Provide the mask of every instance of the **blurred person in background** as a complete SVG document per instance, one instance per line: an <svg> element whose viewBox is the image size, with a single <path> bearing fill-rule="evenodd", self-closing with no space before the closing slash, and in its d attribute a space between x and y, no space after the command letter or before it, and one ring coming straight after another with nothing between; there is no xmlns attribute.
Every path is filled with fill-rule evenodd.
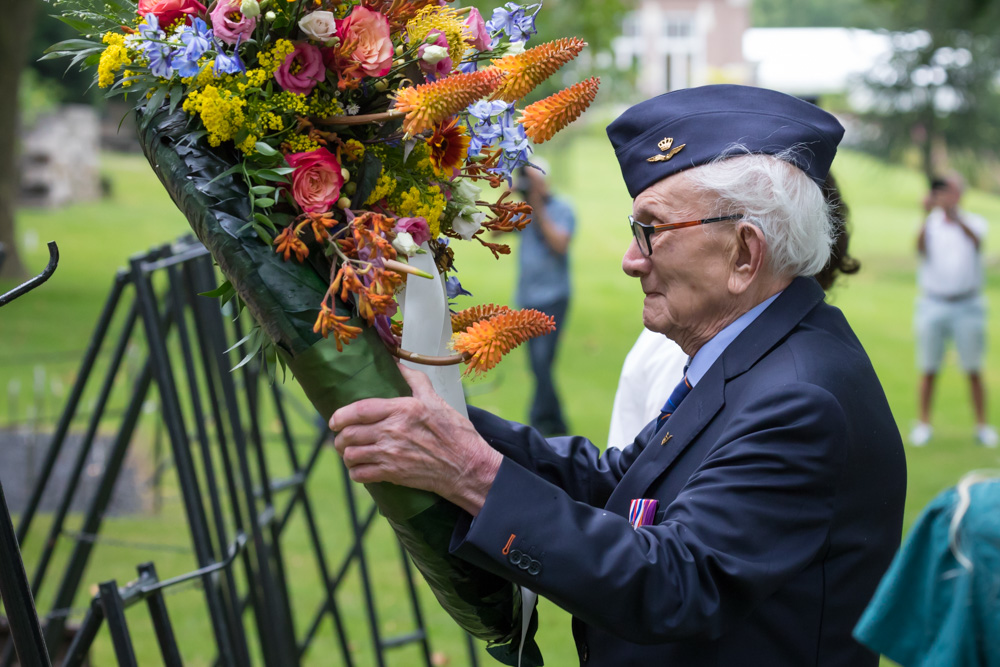
<svg viewBox="0 0 1000 667"><path fill-rule="evenodd" d="M560 336L565 326L571 295L569 248L575 226L575 216L569 202L552 193L545 175L548 170L544 162L536 158L537 168L528 165L520 170L516 186L533 210L531 223L520 233L519 269L515 300L518 307L536 309L554 318L557 329L550 334L529 340L527 344L531 370L535 381L535 389L529 413L529 424L546 435L561 435L568 432L553 374Z"/></svg>
<svg viewBox="0 0 1000 667"><path fill-rule="evenodd" d="M608 440L608 447L626 447L643 427L660 414L664 396L669 396L672 389L683 377L689 358L677 344L663 335L644 328L624 361L612 409ZM850 275L859 272L860 262L849 254L850 231L848 227L849 211L833 175L829 174L821 189L830 208L834 240L829 260L822 270L814 276L824 291L829 291L840 274Z"/></svg>
<svg viewBox="0 0 1000 667"><path fill-rule="evenodd" d="M919 421L910 433L910 443L915 446L925 446L932 437L931 410L936 378L949 340L954 340L961 366L968 376L976 422L975 438L980 445L993 448L998 444L998 433L986 422L985 393L981 373L985 342L986 311L981 260L981 247L987 231L987 222L981 217L959 208L965 185L960 176L953 174L932 180L929 194L924 203L928 213L918 235L917 248L920 258L918 278L919 295L916 306L914 323L918 367L922 374L919 389Z"/></svg>
<svg viewBox="0 0 1000 667"><path fill-rule="evenodd" d="M957 485L942 492L927 505L919 516L854 631L857 640L889 658L902 667L1000 667L1000 642L996 640L1000 621L1000 478L997 471L974 471L964 476Z"/></svg>

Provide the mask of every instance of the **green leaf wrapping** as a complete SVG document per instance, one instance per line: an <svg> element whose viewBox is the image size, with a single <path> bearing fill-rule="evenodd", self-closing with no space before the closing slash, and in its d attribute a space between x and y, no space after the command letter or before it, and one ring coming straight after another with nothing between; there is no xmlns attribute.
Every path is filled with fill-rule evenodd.
<svg viewBox="0 0 1000 667"><path fill-rule="evenodd" d="M333 339L323 339L311 329L327 284L310 265L284 261L245 224L253 218L250 195L242 181L234 176L217 178L232 169L235 159L207 146L204 137L190 142L187 115L162 109L154 113L137 113L140 141L147 159L174 201L257 322L276 345L292 373L318 411L328 419L337 408L363 398L407 396L411 392L373 328L363 326L363 333L338 353ZM447 546L460 509L435 494L385 483L365 485L382 513L386 517L443 608L470 634L501 646L509 664L515 664L521 625L520 593L515 585L449 554ZM525 649L525 658L538 652L531 639ZM541 664L532 659L522 664Z"/></svg>

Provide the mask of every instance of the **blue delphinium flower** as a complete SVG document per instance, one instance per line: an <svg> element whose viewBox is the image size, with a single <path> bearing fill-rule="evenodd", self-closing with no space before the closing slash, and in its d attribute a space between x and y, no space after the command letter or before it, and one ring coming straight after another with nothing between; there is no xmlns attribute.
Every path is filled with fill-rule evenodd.
<svg viewBox="0 0 1000 667"><path fill-rule="evenodd" d="M158 77L168 79L172 78L174 70L173 59L173 50L168 45L151 43L146 51L146 55L149 61L149 68L152 74Z"/></svg>
<svg viewBox="0 0 1000 667"><path fill-rule="evenodd" d="M467 295L472 296L471 292L464 289L456 276L451 276L446 279L445 283L448 300L452 300L461 295Z"/></svg>
<svg viewBox="0 0 1000 667"><path fill-rule="evenodd" d="M201 18L195 18L192 26L183 26L178 34L184 47L174 60L179 74L183 77L195 76L199 70L198 61L206 51L212 48L213 32Z"/></svg>
<svg viewBox="0 0 1000 667"><path fill-rule="evenodd" d="M470 142L468 152L469 156L478 155L486 147L495 145L502 150L498 163L491 171L499 174L511 182L511 174L519 167L529 163L532 150L523 125L517 123L514 117L514 105L499 101L480 101L467 108L467 119Z"/></svg>
<svg viewBox="0 0 1000 667"><path fill-rule="evenodd" d="M185 55L190 58L199 57L206 51L210 49L214 36L213 30L200 18L195 18L191 26L185 26L181 34L181 39L185 46Z"/></svg>
<svg viewBox="0 0 1000 667"><path fill-rule="evenodd" d="M478 155L484 147L493 145L503 134L503 123L512 121L513 115L513 105L500 101L479 101L467 108L469 119L468 127L470 140L468 156ZM495 116L498 120L494 121Z"/></svg>
<svg viewBox="0 0 1000 667"><path fill-rule="evenodd" d="M245 66L239 56L239 45L240 39L238 38L234 47L232 56L225 55L220 45L215 61L214 70L215 75L242 73L246 71Z"/></svg>
<svg viewBox="0 0 1000 667"><path fill-rule="evenodd" d="M521 42L526 40L537 32L535 25L535 17L542 4L537 4L524 7L512 2L508 2L503 6L495 9L490 19L486 24L486 28L492 36L491 49L496 47L502 34L506 34L511 42Z"/></svg>
<svg viewBox="0 0 1000 667"><path fill-rule="evenodd" d="M511 123L503 126L503 138L499 144L502 151L500 159L496 167L492 171L505 177L510 185L512 179L511 175L517 168L529 163L532 154L532 150L523 125L516 123Z"/></svg>

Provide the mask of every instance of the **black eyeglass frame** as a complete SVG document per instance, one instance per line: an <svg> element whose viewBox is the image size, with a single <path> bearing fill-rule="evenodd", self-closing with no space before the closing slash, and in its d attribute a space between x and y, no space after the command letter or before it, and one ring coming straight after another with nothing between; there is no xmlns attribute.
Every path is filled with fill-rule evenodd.
<svg viewBox="0 0 1000 667"><path fill-rule="evenodd" d="M652 253L651 237L656 232L671 230L725 221L738 220L743 218L744 214L734 214L730 215L676 223L670 223L651 225L636 221L632 215L627 215L632 235L644 256L650 257Z"/></svg>

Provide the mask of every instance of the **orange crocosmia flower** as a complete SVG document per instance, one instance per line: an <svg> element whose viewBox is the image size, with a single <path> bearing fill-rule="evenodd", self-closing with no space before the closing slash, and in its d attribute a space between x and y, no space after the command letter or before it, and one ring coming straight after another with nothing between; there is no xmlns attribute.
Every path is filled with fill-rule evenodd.
<svg viewBox="0 0 1000 667"><path fill-rule="evenodd" d="M295 230L292 226L288 226L275 238L273 243L276 247L275 252L279 254L283 254L284 261L288 261L293 252L297 260L301 263L309 256L309 249L302 240L298 238Z"/></svg>
<svg viewBox="0 0 1000 667"><path fill-rule="evenodd" d="M359 294L364 291L364 287L354 270L349 264L342 265L335 279L334 284L338 283L342 284L341 295L341 300L347 302L350 293Z"/></svg>
<svg viewBox="0 0 1000 667"><path fill-rule="evenodd" d="M599 81L598 77L592 77L528 106L523 110L518 122L524 125L526 135L536 144L544 143L580 116L594 100L598 91Z"/></svg>
<svg viewBox="0 0 1000 667"><path fill-rule="evenodd" d="M338 351L343 351L343 345L354 339L361 333L362 328L346 324L350 320L349 316L338 316L325 302L321 307L319 315L313 328L314 332L319 333L326 339L333 332Z"/></svg>
<svg viewBox="0 0 1000 667"><path fill-rule="evenodd" d="M502 312L487 320L482 320L474 323L465 331L457 334L453 337L452 346L458 352L470 355L467 368L464 374L482 374L497 365L503 356L511 350L529 339L550 333L555 329L555 319L531 308L526 310Z"/></svg>
<svg viewBox="0 0 1000 667"><path fill-rule="evenodd" d="M337 223L331 213L310 213L307 214L317 243L321 243L327 239L327 230L333 228Z"/></svg>
<svg viewBox="0 0 1000 667"><path fill-rule="evenodd" d="M431 150L429 158L435 173L439 176L453 176L463 163L469 146L470 140L466 132L466 128L458 123L457 116L435 126L432 136L426 141Z"/></svg>

